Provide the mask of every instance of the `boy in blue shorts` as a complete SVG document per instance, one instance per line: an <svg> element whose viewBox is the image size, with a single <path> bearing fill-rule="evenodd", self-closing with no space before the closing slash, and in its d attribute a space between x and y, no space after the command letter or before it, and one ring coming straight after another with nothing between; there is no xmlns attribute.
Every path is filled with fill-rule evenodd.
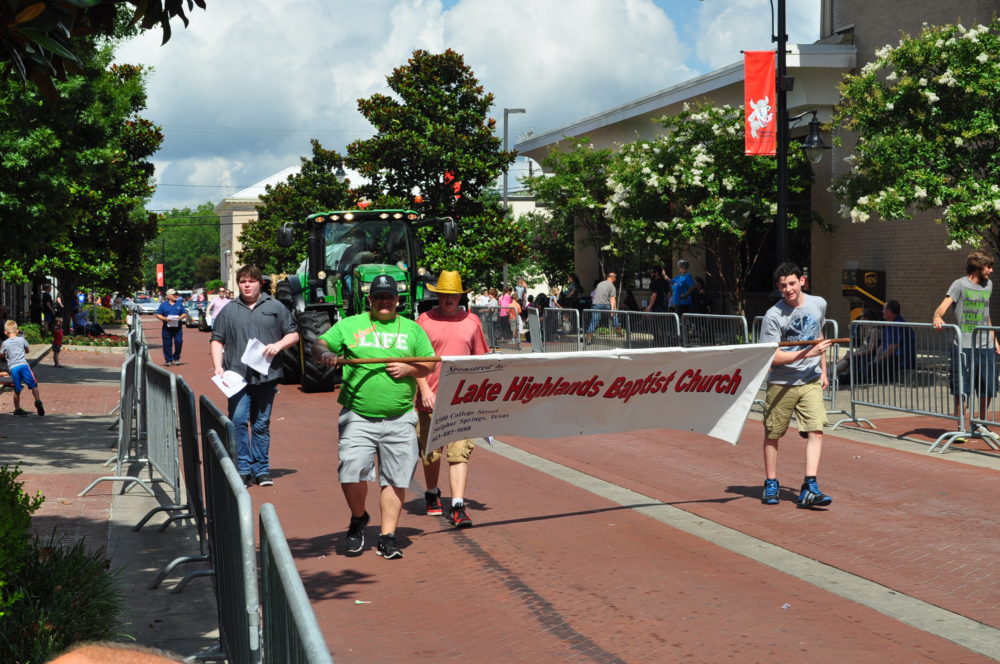
<svg viewBox="0 0 1000 664"><path fill-rule="evenodd" d="M26 358L29 346L23 337L19 335L18 324L12 320L7 320L4 326L4 331L7 338L0 346L0 354L6 358L14 390L14 416L27 416L28 412L20 407L20 396L22 385L27 385L34 397L36 410L39 416L44 416L45 412L34 375Z"/></svg>

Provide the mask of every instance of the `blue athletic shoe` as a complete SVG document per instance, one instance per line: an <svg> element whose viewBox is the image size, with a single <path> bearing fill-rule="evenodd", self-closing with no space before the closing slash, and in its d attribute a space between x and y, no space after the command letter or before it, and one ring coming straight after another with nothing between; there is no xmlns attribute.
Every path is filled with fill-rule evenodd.
<svg viewBox="0 0 1000 664"><path fill-rule="evenodd" d="M779 493L780 487L777 479L766 479L764 485L763 494L761 500L763 504L770 505L775 505L779 504Z"/></svg>
<svg viewBox="0 0 1000 664"><path fill-rule="evenodd" d="M820 507L829 505L833 502L831 497L822 493L815 479L810 479L802 485L799 501L796 507L806 509L814 507Z"/></svg>

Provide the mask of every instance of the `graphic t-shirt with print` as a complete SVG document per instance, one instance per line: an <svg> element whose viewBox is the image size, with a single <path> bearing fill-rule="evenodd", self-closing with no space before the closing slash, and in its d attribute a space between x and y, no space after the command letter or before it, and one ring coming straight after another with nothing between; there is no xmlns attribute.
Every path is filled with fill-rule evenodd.
<svg viewBox="0 0 1000 664"><path fill-rule="evenodd" d="M766 312L761 330L760 342L802 341L819 339L825 320L827 304L824 298L813 295L807 295L804 303L798 307L793 307L780 300ZM812 382L821 376L820 356L800 360L784 365L773 365L767 383L791 385L801 385ZM802 347L789 347L790 352L800 352ZM788 352L779 347L777 353Z"/></svg>
<svg viewBox="0 0 1000 664"><path fill-rule="evenodd" d="M947 296L954 301L954 308L956 320L961 332L961 342L963 348L972 348L973 330L977 327L990 325L989 303L992 292L992 281L988 281L985 285L976 284L966 276L952 282L947 292ZM978 340L979 348L990 348L993 343L991 334L982 334Z"/></svg>
<svg viewBox="0 0 1000 664"><path fill-rule="evenodd" d="M367 312L343 319L319 337L326 342L332 352L350 358L429 357L435 355L430 340L422 328L414 321L398 316L391 322L385 323L373 320ZM337 402L358 414L373 418L395 417L410 411L414 406L416 380L411 377L395 380L385 370L385 363L343 366L343 381Z"/></svg>

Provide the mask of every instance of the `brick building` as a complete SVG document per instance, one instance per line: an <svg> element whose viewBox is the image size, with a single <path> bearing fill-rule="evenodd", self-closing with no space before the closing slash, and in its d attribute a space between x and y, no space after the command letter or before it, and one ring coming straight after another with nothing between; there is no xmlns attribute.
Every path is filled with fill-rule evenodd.
<svg viewBox="0 0 1000 664"><path fill-rule="evenodd" d="M886 297L900 300L904 316L911 321L928 321L952 280L963 273L968 246L957 252L946 250L946 230L932 221L933 215L919 216L910 221L871 221L856 225L838 215L839 205L828 190L831 181L850 167L843 159L852 152L855 136L842 131L843 147L834 147L815 168L816 180L807 202L834 228L830 233L814 226L810 233L807 260L813 291L829 299L829 316L844 325L850 320L849 302L841 293L841 279L844 269L876 270L885 272ZM934 0L911 0L905 4L893 0L822 0L821 32L815 44L789 44L788 74L796 79L787 101L790 117L815 108L821 121L828 123L838 99L837 83L845 73L851 73L873 59L875 49L898 41L902 33L918 34L924 22L934 25L962 22L966 26L990 22L999 8L995 0L955 0L945 3ZM661 128L651 120L680 110L686 102L708 99L720 104L742 105L743 83L742 61L718 70L560 128L530 136L515 146L520 154L540 160L566 136L589 136L596 147L606 147L652 136ZM591 250L578 247L576 268L585 284L597 276ZM748 294L748 315L760 314L770 303L769 293L761 290ZM792 128L793 139L806 132L803 126ZM761 261L773 265L773 255Z"/></svg>

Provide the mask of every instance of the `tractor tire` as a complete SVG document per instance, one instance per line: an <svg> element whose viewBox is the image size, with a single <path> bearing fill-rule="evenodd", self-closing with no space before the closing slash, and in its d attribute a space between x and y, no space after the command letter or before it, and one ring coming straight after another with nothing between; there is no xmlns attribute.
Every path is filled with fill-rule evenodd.
<svg viewBox="0 0 1000 664"><path fill-rule="evenodd" d="M302 374L300 356L302 340L293 346L282 351L280 357L282 369L282 376L281 383L292 385L300 383ZM294 299L291 292L291 288L287 280L280 280L275 288L275 298L294 314Z"/></svg>
<svg viewBox="0 0 1000 664"><path fill-rule="evenodd" d="M304 392L318 392L331 391L341 382L341 372L339 368L332 368L317 364L313 361L311 353L313 345L318 337L330 328L332 324L328 313L320 310L308 310L299 314L298 323L298 329L304 354L304 365L301 377L301 384Z"/></svg>
<svg viewBox="0 0 1000 664"><path fill-rule="evenodd" d="M294 310L294 299L292 294L290 285L287 280L279 281L275 289L275 298L290 310Z"/></svg>
<svg viewBox="0 0 1000 664"><path fill-rule="evenodd" d="M300 361L300 342L290 347L283 350L280 355L280 359L282 370L282 374L281 383L290 385L299 384L301 380L302 373Z"/></svg>

